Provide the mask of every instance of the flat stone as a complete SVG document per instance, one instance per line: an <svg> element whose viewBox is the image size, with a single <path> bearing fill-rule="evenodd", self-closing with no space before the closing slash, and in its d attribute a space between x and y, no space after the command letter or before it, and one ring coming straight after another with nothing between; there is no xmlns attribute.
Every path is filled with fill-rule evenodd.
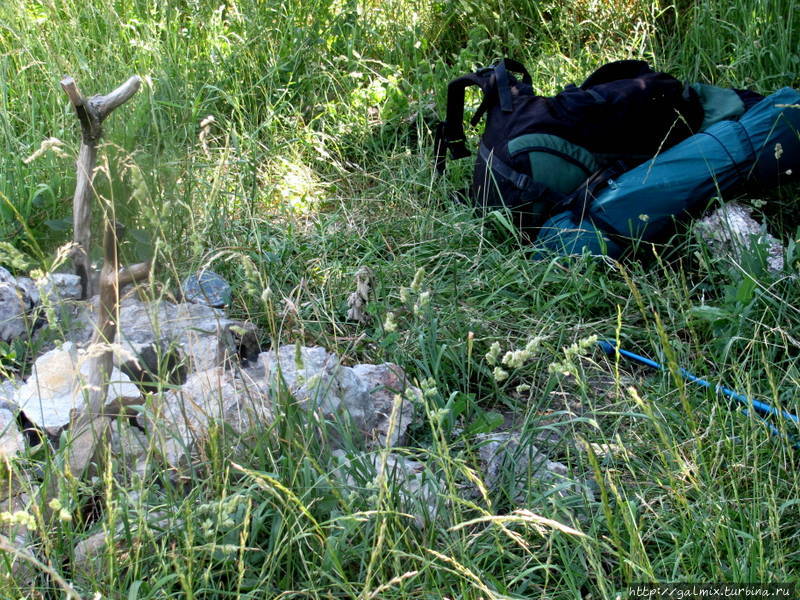
<svg viewBox="0 0 800 600"><path fill-rule="evenodd" d="M16 391L14 401L23 411L27 418L38 427L51 435L56 435L70 422L70 414L73 409L80 411L84 406L83 382L88 380L90 363L84 352L79 352L72 343L67 342L59 349L55 349L41 356L35 361L32 374L23 386ZM105 406L109 408L115 405L141 402L141 393L128 377L115 368L111 372Z"/></svg>

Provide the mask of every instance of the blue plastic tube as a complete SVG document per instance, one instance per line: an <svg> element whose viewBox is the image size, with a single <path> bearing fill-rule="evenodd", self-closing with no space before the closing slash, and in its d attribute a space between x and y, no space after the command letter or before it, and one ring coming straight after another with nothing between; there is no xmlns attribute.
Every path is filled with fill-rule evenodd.
<svg viewBox="0 0 800 600"><path fill-rule="evenodd" d="M719 392L737 401L746 407L742 410L748 415L750 407L760 416L780 416L800 426L800 417L787 411L776 409L765 403L745 396L735 391L721 385L713 386L710 382L696 376L684 368L680 368L680 375L688 381ZM598 345L607 355L615 355L618 351L620 355L658 370L665 370L661 364L638 354L619 348L613 340L599 340ZM782 435L778 429L770 423L765 422L773 434ZM800 448L800 441L793 444L795 448Z"/></svg>

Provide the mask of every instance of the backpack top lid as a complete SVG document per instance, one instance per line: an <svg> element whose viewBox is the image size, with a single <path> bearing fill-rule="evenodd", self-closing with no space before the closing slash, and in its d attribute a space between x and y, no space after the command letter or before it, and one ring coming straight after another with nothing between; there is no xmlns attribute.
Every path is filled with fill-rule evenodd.
<svg viewBox="0 0 800 600"><path fill-rule="evenodd" d="M446 118L436 130L437 171L444 171L448 148L453 159L469 157L463 125L465 89L475 85L483 91L483 99L471 121L474 126L487 115L482 142L495 152L504 153L504 146L512 139L523 134L540 133L555 135L597 153L642 158L674 144L699 130L704 118L703 108L696 91L668 74L654 71L644 61L626 60L609 63L596 70L580 86L570 85L554 97L537 96L533 90L531 77L525 67L516 61L504 59L494 65L455 79L448 85ZM521 81L514 77L513 73L521 74Z"/></svg>

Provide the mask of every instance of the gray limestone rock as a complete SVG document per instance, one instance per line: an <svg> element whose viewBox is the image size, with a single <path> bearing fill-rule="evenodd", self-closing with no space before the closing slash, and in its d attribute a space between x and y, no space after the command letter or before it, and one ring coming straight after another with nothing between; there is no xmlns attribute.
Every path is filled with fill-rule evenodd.
<svg viewBox="0 0 800 600"><path fill-rule="evenodd" d="M421 391L408 383L404 370L392 363L384 363L379 365L359 364L352 366L353 373L366 384L369 397L363 423L364 430L372 435L369 441L380 447L388 446L393 447L405 444L407 430L414 417L414 405L410 397L421 403ZM396 401L398 404L394 423L391 423L392 412Z"/></svg>
<svg viewBox="0 0 800 600"><path fill-rule="evenodd" d="M409 397L419 397L420 391L407 384L403 370L393 364L342 366L337 356L320 347L299 347L285 344L278 349L261 354L259 359L271 389L277 389L282 382L294 399L302 403L307 410L316 411L325 420L348 421L365 436L368 445L386 445L390 418L396 395L400 395L398 402L397 418L389 442L390 446L404 443L406 431L413 417L413 405Z"/></svg>
<svg viewBox="0 0 800 600"><path fill-rule="evenodd" d="M21 382L17 380L4 380L0 382L0 406L8 409L14 411L17 407L13 404L13 400L16 390L21 386Z"/></svg>
<svg viewBox="0 0 800 600"><path fill-rule="evenodd" d="M15 279L17 287L22 291L24 299L27 305L28 309L30 309L39 304L40 300L40 295L36 284L32 279L25 277L19 277Z"/></svg>
<svg viewBox="0 0 800 600"><path fill-rule="evenodd" d="M384 453L380 451L349 455L342 450L336 450L332 453L339 465L334 474L341 483L353 491L370 491L377 495L378 481L384 476L391 494L397 494L405 512L414 515L416 524L421 527L428 521L434 521L441 516L441 500L445 487L443 481L430 470L425 464L393 452Z"/></svg>
<svg viewBox="0 0 800 600"><path fill-rule="evenodd" d="M146 372L157 373L167 367L172 368L177 362L183 366L183 371L203 371L223 364L238 357L255 358L258 353L258 339L257 330L252 324L231 319L221 310L200 304L182 303L178 305L165 300L145 302L132 294L122 299L120 309L120 333L116 339L129 354L136 358L136 362L115 356L116 364L134 373ZM69 336L70 340L78 344L86 343L93 334L97 310L97 300L95 297L79 314Z"/></svg>
<svg viewBox="0 0 800 600"><path fill-rule="evenodd" d="M79 275L64 273L49 273L42 278L36 281L36 286L47 296L54 302L69 300L79 300L82 294L81 281Z"/></svg>
<svg viewBox="0 0 800 600"><path fill-rule="evenodd" d="M72 409L80 411L84 405L84 394L82 390L89 375L89 363L84 352L79 351L73 344L66 342L61 348L50 351L41 356L35 361L32 374L24 384L14 393L14 401L21 409L29 420L42 430L55 436L69 423ZM111 374L106 403L107 407L136 403L141 401L141 393L128 377L115 368Z"/></svg>
<svg viewBox="0 0 800 600"><path fill-rule="evenodd" d="M753 218L751 208L735 202L730 202L717 209L709 215L697 221L694 227L697 234L708 246L715 257L731 257L735 260L740 260L744 251L752 247L753 243L761 243L766 246L767 256L767 265L770 271L775 272L782 271L784 264L784 249L782 243L767 232L765 227Z"/></svg>
<svg viewBox="0 0 800 600"><path fill-rule="evenodd" d="M0 341L9 342L26 334L30 329L26 314L29 308L23 291L13 282L0 280Z"/></svg>
<svg viewBox="0 0 800 600"><path fill-rule="evenodd" d="M287 346L260 355L258 364L238 369L215 367L190 374L183 386L153 399L139 421L155 444L160 455L171 466L178 467L188 459L197 443L206 439L212 423L224 423L238 434L274 420L278 408L275 404L283 386L305 410L309 424L334 423L353 426L350 430L365 447L401 444L413 414L413 406L407 397L418 395L419 391L407 384L403 371L395 365L362 365L352 368L341 366L337 356L320 347ZM335 446L340 442L338 427L332 426L327 440ZM389 423L393 405L397 394L396 422L389 436Z"/></svg>
<svg viewBox="0 0 800 600"><path fill-rule="evenodd" d="M547 492L551 490L559 496L585 495L591 499L592 493L589 487L571 478L566 465L548 459L547 455L517 432L500 432L476 436L476 441L479 445L478 452L483 466L484 480L488 488L494 490L505 488L509 496L516 500L522 500L531 486L538 486L540 490Z"/></svg>
<svg viewBox="0 0 800 600"><path fill-rule="evenodd" d="M115 459L117 467L124 465L124 469L115 469L115 476L118 480L127 478L131 473L141 478L147 474L147 466L153 462L152 457L148 456L150 444L146 434L139 428L130 424L128 419L119 418L112 420L109 438L111 452Z"/></svg>
<svg viewBox="0 0 800 600"><path fill-rule="evenodd" d="M25 440L23 435L18 426L15 413L4 406L0 406L0 463L15 456L25 450Z"/></svg>
<svg viewBox="0 0 800 600"><path fill-rule="evenodd" d="M180 389L167 392L149 404L147 410L139 419L160 456L172 467L179 468L187 460L197 443L207 439L209 430L213 423L225 423L237 433L241 433L258 423L269 423L272 419L271 407L263 381L253 376L250 371L242 369L238 374L218 366L191 375Z"/></svg>
<svg viewBox="0 0 800 600"><path fill-rule="evenodd" d="M80 297L80 280L76 275L62 274L49 274L45 277L35 282L31 279L26 277L14 277L5 269L0 266L0 340L7 342L28 335L33 329L34 316L30 314L40 303L40 292L49 297L52 302L58 303L64 300Z"/></svg>
<svg viewBox="0 0 800 600"><path fill-rule="evenodd" d="M143 302L131 296L123 302L120 311L120 334L117 339L135 355L144 356L147 349L159 349L164 352L172 348L178 349L181 359L187 360L189 371L203 371L223 364L228 360L242 354L249 356L257 355L257 334L253 325L228 318L223 311L199 304L173 304L165 301ZM149 364L149 368L155 372L157 365Z"/></svg>

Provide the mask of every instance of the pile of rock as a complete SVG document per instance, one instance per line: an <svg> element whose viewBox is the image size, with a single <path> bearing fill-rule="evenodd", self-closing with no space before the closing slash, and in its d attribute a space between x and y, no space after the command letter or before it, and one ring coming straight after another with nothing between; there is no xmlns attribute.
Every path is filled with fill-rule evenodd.
<svg viewBox="0 0 800 600"><path fill-rule="evenodd" d="M59 301L79 298L81 293L79 276L67 274L54 273L36 281L28 277L14 277L6 268L0 267L0 341L8 343L16 339L26 337L37 325L36 309L40 304L43 296L53 301Z"/></svg>
<svg viewBox="0 0 800 600"><path fill-rule="evenodd" d="M252 324L231 319L222 310L199 304L170 302L166 300L144 301L132 294L122 299L120 310L120 332L113 346L115 367L110 377L105 409L107 415L135 416L134 425L149 437L168 466L175 468L189 460L198 441L202 441L213 423L223 423L239 433L270 423L276 413L276 398L288 394L317 421L345 425L363 441L363 447L401 444L413 414L413 400L420 392L408 384L402 368L392 364L343 366L338 356L320 347L309 348L287 345L268 352L259 352L257 331ZM96 349L90 344L96 303L86 302L68 341L37 358L27 382L4 383L0 416L8 426L8 432L0 438L10 454L21 448L14 416L18 414L55 441L76 413L83 409L87 359ZM146 384L163 374L168 369L177 387L156 394ZM390 432L389 419L396 397L398 403L397 418Z"/></svg>

